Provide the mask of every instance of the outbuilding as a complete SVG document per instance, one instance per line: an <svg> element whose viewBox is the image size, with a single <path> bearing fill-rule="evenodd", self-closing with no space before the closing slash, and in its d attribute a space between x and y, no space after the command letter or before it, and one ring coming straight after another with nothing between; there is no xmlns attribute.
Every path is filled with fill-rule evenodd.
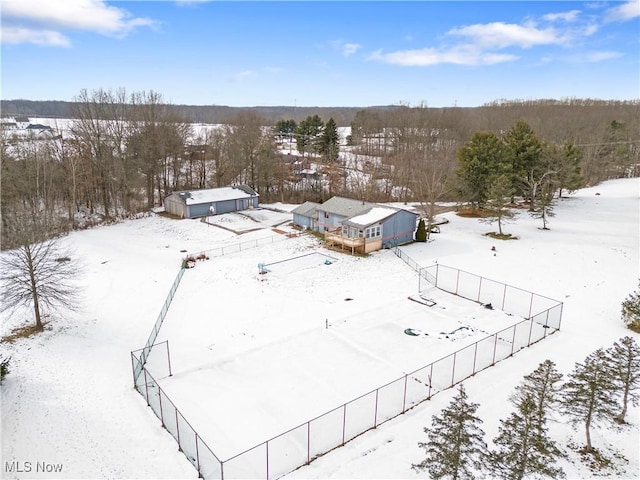
<svg viewBox="0 0 640 480"><path fill-rule="evenodd" d="M174 192L163 200L164 208L166 212L177 216L181 218L194 218L258 208L259 194L249 187L245 185L239 185L233 186L199 190L182 191Z"/></svg>

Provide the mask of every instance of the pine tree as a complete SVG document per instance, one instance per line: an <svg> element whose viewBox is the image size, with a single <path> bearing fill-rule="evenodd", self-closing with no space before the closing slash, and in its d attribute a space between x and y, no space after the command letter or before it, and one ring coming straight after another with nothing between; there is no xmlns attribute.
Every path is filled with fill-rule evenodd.
<svg viewBox="0 0 640 480"><path fill-rule="evenodd" d="M534 403L536 408L536 414L541 421L546 419L547 412L553 409L555 404L559 401L560 389L560 382L562 379L562 374L557 371L555 363L548 359L543 362L530 374L525 376L523 381L520 385L516 387L516 391L510 399L513 405L517 407L522 404L526 397L530 397Z"/></svg>
<svg viewBox="0 0 640 480"><path fill-rule="evenodd" d="M482 219L483 222L491 224L497 222L498 225L499 235L504 235L502 228L505 223L514 216L512 212L507 207L510 202L510 198L513 192L511 184L511 180L507 174L494 175L489 184L486 203L488 208L487 216Z"/></svg>
<svg viewBox="0 0 640 480"><path fill-rule="evenodd" d="M633 338L626 336L606 351L608 364L615 387L622 404L620 413L615 418L617 422L624 423L629 401L634 405L638 405L640 398L638 391L640 388L640 347Z"/></svg>
<svg viewBox="0 0 640 480"><path fill-rule="evenodd" d="M479 207L484 206L486 200L491 179L495 172L502 172L505 166L505 159L504 146L500 139L492 132L477 132L472 137L470 141L457 151L458 165L456 172L459 194L466 200Z"/></svg>
<svg viewBox="0 0 640 480"><path fill-rule="evenodd" d="M425 224L424 219L421 218L419 221L415 236L416 242L426 242L427 240L427 233Z"/></svg>
<svg viewBox="0 0 640 480"><path fill-rule="evenodd" d="M622 303L622 317L627 327L633 331L640 333L640 287L638 290L630 294Z"/></svg>
<svg viewBox="0 0 640 480"><path fill-rule="evenodd" d="M427 470L432 479L437 479L449 477L455 480L477 478L477 471L482 468L487 451L486 444L483 439L484 433L480 426L482 422L475 414L479 404L470 403L461 383L457 394L447 408L443 409L439 416L432 416L432 428L424 428L424 432L428 434L429 438L428 442L419 442L418 446L425 449L426 457L421 463L412 465L413 469L417 471Z"/></svg>
<svg viewBox="0 0 640 480"><path fill-rule="evenodd" d="M569 422L574 425L584 424L586 436L586 445L584 451L588 453L594 451L591 441L590 429L592 425L600 421L613 419L617 410L616 395L612 377L608 367L604 349L598 349L587 357L583 364L577 363L568 380L563 387L562 396L562 405L564 413L570 417Z"/></svg>
<svg viewBox="0 0 640 480"><path fill-rule="evenodd" d="M561 478L565 476L562 469L554 466L554 462L562 454L553 441L548 437L545 419L540 417L538 406L531 395L527 395L519 403L516 410L505 420L500 421L499 433L493 442L498 448L489 455L491 473L494 477L509 480L521 480L525 475L536 474L556 478Z"/></svg>
<svg viewBox="0 0 640 480"><path fill-rule="evenodd" d="M329 163L333 163L338 160L339 148L339 136L336 123L331 117L326 123L318 140L318 151Z"/></svg>
<svg viewBox="0 0 640 480"><path fill-rule="evenodd" d="M548 223L548 218L556 216L553 210L554 206L554 196L556 188L554 181L548 181L542 183L537 193L535 205L534 206L530 213L532 217L541 219L543 223L542 230L549 230Z"/></svg>

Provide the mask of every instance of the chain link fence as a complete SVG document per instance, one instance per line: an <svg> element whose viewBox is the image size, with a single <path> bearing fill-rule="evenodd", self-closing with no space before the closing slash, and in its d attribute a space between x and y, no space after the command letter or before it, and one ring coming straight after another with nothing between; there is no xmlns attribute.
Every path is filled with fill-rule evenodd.
<svg viewBox="0 0 640 480"><path fill-rule="evenodd" d="M422 267L396 247L393 251L431 285L453 294L500 309L521 318L511 326L493 334L375 389L229 458L221 460L198 434L163 391L154 377L161 378L171 374L168 343L151 345L132 353L135 386L167 430L177 441L180 449L194 466L201 477L215 479L274 479L286 474L394 418L430 398L434 395L453 386L559 330L562 316L562 303L549 298L457 269L441 265ZM141 373L136 376L137 368Z"/></svg>

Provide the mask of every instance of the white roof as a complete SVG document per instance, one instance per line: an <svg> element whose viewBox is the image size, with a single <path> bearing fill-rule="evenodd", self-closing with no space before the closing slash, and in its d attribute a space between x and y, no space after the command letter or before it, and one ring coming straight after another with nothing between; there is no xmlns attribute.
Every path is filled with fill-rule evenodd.
<svg viewBox="0 0 640 480"><path fill-rule="evenodd" d="M346 223L363 226L367 226L385 219L398 211L399 210L383 207L372 207L368 212L349 218Z"/></svg>
<svg viewBox="0 0 640 480"><path fill-rule="evenodd" d="M174 192L174 194L180 196L187 205L191 205L198 204L218 202L227 200L231 200L255 197L256 193L252 195L243 189L236 187L221 187L219 188L178 192Z"/></svg>

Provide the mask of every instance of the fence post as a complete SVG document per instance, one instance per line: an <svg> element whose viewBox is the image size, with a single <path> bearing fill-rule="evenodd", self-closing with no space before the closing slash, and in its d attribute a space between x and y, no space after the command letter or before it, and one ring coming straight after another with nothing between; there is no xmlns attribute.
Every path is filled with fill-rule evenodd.
<svg viewBox="0 0 640 480"><path fill-rule="evenodd" d="M436 264L436 272L435 285L437 288L438 284L438 278L439 268L439 264Z"/></svg>
<svg viewBox="0 0 640 480"><path fill-rule="evenodd" d="M512 343L511 352L510 356L512 356L514 352L515 344L515 339L517 327L517 324L512 327L513 329Z"/></svg>
<svg viewBox="0 0 640 480"><path fill-rule="evenodd" d="M172 376L171 363L170 359L169 344L168 340L166 341L167 351L168 366L169 372L169 376Z"/></svg>
<svg viewBox="0 0 640 480"><path fill-rule="evenodd" d="M455 295L458 295L459 279L460 274L460 270L458 268L457 271L456 288Z"/></svg>
<svg viewBox="0 0 640 480"><path fill-rule="evenodd" d="M428 375L429 385L428 397L426 398L430 399L431 397L432 384L433 370L433 363L431 363L430 367L430 374Z"/></svg>
<svg viewBox="0 0 640 480"><path fill-rule="evenodd" d="M495 365L495 359L496 355L497 343L498 338L497 334L498 333L494 334L495 339L494 342L494 350L493 354L492 365Z"/></svg>
<svg viewBox="0 0 640 480"><path fill-rule="evenodd" d="M311 463L310 462L310 421L308 421L307 424L307 464Z"/></svg>
<svg viewBox="0 0 640 480"><path fill-rule="evenodd" d="M194 431L195 440L196 454L197 471L198 471L199 478L203 478L201 472L199 457L198 438L198 434Z"/></svg>
<svg viewBox="0 0 640 480"><path fill-rule="evenodd" d="M477 356L478 342L475 343L474 356L472 372L472 375L475 375L476 371L476 364Z"/></svg>
<svg viewBox="0 0 640 480"><path fill-rule="evenodd" d="M377 416L378 404L378 400L379 388L377 388L376 391L375 407L374 412L374 421L373 425L375 429L377 426Z"/></svg>
<svg viewBox="0 0 640 480"><path fill-rule="evenodd" d="M532 309L534 294L532 291L531 295L531 299L530 304L529 313L527 318L531 318Z"/></svg>
<svg viewBox="0 0 640 480"><path fill-rule="evenodd" d="M454 384L455 376L455 367L456 363L457 351L455 353L454 351L453 358L452 373L451 386L455 385Z"/></svg>
<svg viewBox="0 0 640 480"><path fill-rule="evenodd" d="M342 445L346 444L345 443L345 439L346 421L346 402L343 406L343 424L342 441Z"/></svg>
<svg viewBox="0 0 640 480"><path fill-rule="evenodd" d="M178 416L178 411L174 404L175 417L176 423L177 440L180 453L181 451L182 453L182 449L180 441L180 432Z"/></svg>
<svg viewBox="0 0 640 480"><path fill-rule="evenodd" d="M407 386L408 374L405 374L404 390L403 397L403 404L402 413L405 413L406 409L406 400Z"/></svg>
<svg viewBox="0 0 640 480"><path fill-rule="evenodd" d="M160 411L160 417L162 426L166 429L165 422L163 416L162 402L161 398L162 396L162 392L158 384L159 407Z"/></svg>
<svg viewBox="0 0 640 480"><path fill-rule="evenodd" d="M533 318L531 318L530 321L530 328L527 345L528 346L532 345L531 344L531 340L533 324L534 324Z"/></svg>
<svg viewBox="0 0 640 480"><path fill-rule="evenodd" d="M504 312L504 307L506 300L507 285L505 283L504 286L503 299L501 311L502 309Z"/></svg>
<svg viewBox="0 0 640 480"><path fill-rule="evenodd" d="M269 441L266 441L266 480L269 480Z"/></svg>
<svg viewBox="0 0 640 480"><path fill-rule="evenodd" d="M133 352L131 352L132 366L132 371L134 384L134 388L138 389L137 388L136 369L135 361L135 357Z"/></svg>
<svg viewBox="0 0 640 480"><path fill-rule="evenodd" d="M482 283L483 277L480 277L478 293L477 302L480 302L481 292Z"/></svg>
<svg viewBox="0 0 640 480"><path fill-rule="evenodd" d="M146 368L143 367L144 376L145 384L146 397L147 405L150 406L149 400L148 385L147 375L146 372Z"/></svg>

